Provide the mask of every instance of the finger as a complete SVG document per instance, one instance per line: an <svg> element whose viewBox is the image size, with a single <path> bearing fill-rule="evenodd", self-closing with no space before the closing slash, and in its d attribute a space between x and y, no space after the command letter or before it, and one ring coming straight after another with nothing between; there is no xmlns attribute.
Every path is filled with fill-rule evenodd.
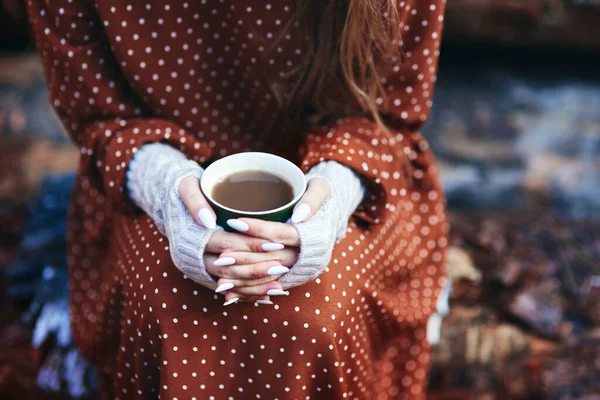
<svg viewBox="0 0 600 400"><path fill-rule="evenodd" d="M233 292L228 292L225 296L225 301L224 305L234 304L238 302L255 302L258 297L256 296L249 296L241 295L237 293ZM239 299L237 300L234 299Z"/></svg>
<svg viewBox="0 0 600 400"><path fill-rule="evenodd" d="M232 280L256 280L277 275L279 276L288 272L289 268L283 266L277 261L271 260L253 264L243 265L233 265L227 266L215 265L215 262L205 264L207 270L211 275Z"/></svg>
<svg viewBox="0 0 600 400"><path fill-rule="evenodd" d="M223 303L223 306L228 306L236 303L240 301L243 298L236 296L234 296L227 300Z"/></svg>
<svg viewBox="0 0 600 400"><path fill-rule="evenodd" d="M229 265L235 264L244 265L257 264L266 261L278 261L282 266L291 267L297 262L299 254L299 248L290 247L282 250L270 252L227 252L220 254L219 260L219 264L223 263Z"/></svg>
<svg viewBox="0 0 600 400"><path fill-rule="evenodd" d="M270 276L252 280L234 279L222 278L217 281L218 286L215 292L220 293L225 291L236 290L242 287L259 286L272 281L278 280L282 275L273 275L275 276Z"/></svg>
<svg viewBox="0 0 600 400"><path fill-rule="evenodd" d="M214 212L202 193L199 184L199 180L193 176L189 176L182 179L178 189L179 195L187 210L197 223L208 229L216 229L216 217Z"/></svg>
<svg viewBox="0 0 600 400"><path fill-rule="evenodd" d="M227 304L227 305L234 304L240 302L251 303L256 302L260 304L274 304L269 300L269 296L248 296L233 292L229 292L225 297L225 301L224 305ZM234 300L238 298L240 300Z"/></svg>
<svg viewBox="0 0 600 400"><path fill-rule="evenodd" d="M240 300L241 301L245 303L255 303L257 301L258 297L259 296L247 296Z"/></svg>
<svg viewBox="0 0 600 400"><path fill-rule="evenodd" d="M208 272L210 266L214 265L215 261L218 259L218 255L216 254L205 252L203 255L203 261L205 266Z"/></svg>
<svg viewBox="0 0 600 400"><path fill-rule="evenodd" d="M262 305L273 305L274 303L270 300L270 296L264 295L263 296L259 296L256 301L257 304Z"/></svg>
<svg viewBox="0 0 600 400"><path fill-rule="evenodd" d="M205 247L205 251L212 253L221 253L235 251L260 252L280 250L284 248L284 245L279 243L275 243L262 239L236 233L231 233L218 230L212 236Z"/></svg>
<svg viewBox="0 0 600 400"><path fill-rule="evenodd" d="M265 283L260 285L244 287L235 288L235 292L241 295L252 296L259 296L264 295L275 296L288 295L290 292L283 291L282 287L280 283L276 281Z"/></svg>
<svg viewBox="0 0 600 400"><path fill-rule="evenodd" d="M231 219L226 222L231 228L250 236L267 240L273 243L279 243L286 246L299 246L299 238L297 230L292 225L284 223L266 221L250 218L241 218L237 219ZM272 248L275 250L280 250L278 249Z"/></svg>
<svg viewBox="0 0 600 400"><path fill-rule="evenodd" d="M291 219L291 223L300 223L309 220L321 207L324 202L331 194L331 189L329 184L326 180L317 177L309 181L306 192L295 207Z"/></svg>

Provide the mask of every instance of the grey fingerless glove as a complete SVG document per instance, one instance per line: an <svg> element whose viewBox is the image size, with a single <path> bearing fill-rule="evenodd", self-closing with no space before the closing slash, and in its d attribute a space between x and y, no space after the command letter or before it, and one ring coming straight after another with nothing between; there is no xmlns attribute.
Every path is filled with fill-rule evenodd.
<svg viewBox="0 0 600 400"><path fill-rule="evenodd" d="M131 200L153 219L159 231L168 238L171 257L174 265L188 277L194 281L210 289L214 290L217 286L216 282L206 270L203 260L205 246L216 229L207 229L197 224L185 207L178 194L178 188L182 179L188 176L193 176L200 179L203 169L195 162L187 159L184 154L168 145L160 143L143 145L136 153L129 165L127 176L127 186Z"/></svg>
<svg viewBox="0 0 600 400"><path fill-rule="evenodd" d="M301 285L318 277L329 264L335 243L344 236L348 226L348 220L363 199L365 191L359 177L353 170L333 161L328 161L320 163L311 169L306 175L308 181L318 177L322 178L329 183L331 190L331 195L317 212L306 222L294 224L300 236L300 252L298 261L289 272L280 278L280 282L285 290L286 289Z"/></svg>

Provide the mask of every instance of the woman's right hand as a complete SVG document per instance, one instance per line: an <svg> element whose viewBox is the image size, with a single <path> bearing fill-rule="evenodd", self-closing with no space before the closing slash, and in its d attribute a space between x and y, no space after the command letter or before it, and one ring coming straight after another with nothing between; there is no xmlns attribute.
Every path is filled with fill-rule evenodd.
<svg viewBox="0 0 600 400"><path fill-rule="evenodd" d="M269 303L269 297L266 292L273 289L282 291L281 285L276 281L282 274L281 264L277 261L267 261L250 265L233 265L236 261L223 258L218 261L219 254L230 252L250 252L257 253L284 249L283 245L237 233L232 233L216 230L205 246L204 261L207 272L214 276L240 282L246 287L255 287L256 296L241 296L239 300L248 302L259 300ZM197 223L207 229L214 229L216 225L216 215L201 191L196 177L190 176L182 179L179 185L179 195L187 210ZM230 289L227 285L220 285L216 291L220 293L225 292Z"/></svg>

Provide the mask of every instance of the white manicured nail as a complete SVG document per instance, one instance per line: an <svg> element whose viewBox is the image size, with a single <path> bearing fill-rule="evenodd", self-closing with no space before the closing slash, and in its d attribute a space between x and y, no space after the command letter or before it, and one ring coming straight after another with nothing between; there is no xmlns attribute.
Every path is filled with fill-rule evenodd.
<svg viewBox="0 0 600 400"><path fill-rule="evenodd" d="M277 289L271 289L267 291L267 295L272 296L279 296L284 295L286 296L290 294L288 293L290 292Z"/></svg>
<svg viewBox="0 0 600 400"><path fill-rule="evenodd" d="M266 305L272 305L275 303L271 302L273 301L260 299L255 301L257 302L255 303Z"/></svg>
<svg viewBox="0 0 600 400"><path fill-rule="evenodd" d="M218 288L214 291L217 293L219 293L232 289L234 286L234 284L230 283L224 283L217 287Z"/></svg>
<svg viewBox="0 0 600 400"><path fill-rule="evenodd" d="M273 251L282 250L285 246L281 244L277 243L268 242L261 244L261 249L264 251Z"/></svg>
<svg viewBox="0 0 600 400"><path fill-rule="evenodd" d="M267 275L271 276L276 275L280 275L289 272L289 268L282 266L273 266L275 267L270 267L267 272Z"/></svg>
<svg viewBox="0 0 600 400"><path fill-rule="evenodd" d="M216 266L229 266L235 264L236 260L234 258L230 257L224 257L217 259L213 264Z"/></svg>
<svg viewBox="0 0 600 400"><path fill-rule="evenodd" d="M240 220L236 219L229 219L228 221L227 219L227 224L232 228L238 231L245 232L249 231L249 225L246 223Z"/></svg>
<svg viewBox="0 0 600 400"><path fill-rule="evenodd" d="M239 300L239 298L233 298L229 300L224 303L223 306L227 306L238 302Z"/></svg>
<svg viewBox="0 0 600 400"><path fill-rule="evenodd" d="M309 205L306 203L300 203L296 208L293 213L291 218L291 222L294 223L298 223L302 222L307 218L310 213L311 209Z"/></svg>
<svg viewBox="0 0 600 400"><path fill-rule="evenodd" d="M198 213L198 217L205 228L210 229L215 229L216 227L216 221L214 216L208 208L202 208Z"/></svg>

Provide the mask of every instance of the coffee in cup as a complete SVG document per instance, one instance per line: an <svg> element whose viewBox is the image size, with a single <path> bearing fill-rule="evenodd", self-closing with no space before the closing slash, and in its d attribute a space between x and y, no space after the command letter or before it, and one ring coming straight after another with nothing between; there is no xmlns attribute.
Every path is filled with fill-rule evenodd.
<svg viewBox="0 0 600 400"><path fill-rule="evenodd" d="M217 215L217 224L227 230L231 230L225 221L229 219L244 217L254 218L278 222L285 222L290 218L294 207L306 190L306 180L304 174L296 165L285 159L268 153L252 152L231 155L216 161L206 168L202 176L200 184L203 193Z"/></svg>
<svg viewBox="0 0 600 400"><path fill-rule="evenodd" d="M257 170L235 172L224 179L215 185L212 190L212 197L214 201L227 207L238 210L255 212L260 211L265 211L278 208L285 205L293 200L294 196L292 187L286 180L268 172Z"/></svg>

